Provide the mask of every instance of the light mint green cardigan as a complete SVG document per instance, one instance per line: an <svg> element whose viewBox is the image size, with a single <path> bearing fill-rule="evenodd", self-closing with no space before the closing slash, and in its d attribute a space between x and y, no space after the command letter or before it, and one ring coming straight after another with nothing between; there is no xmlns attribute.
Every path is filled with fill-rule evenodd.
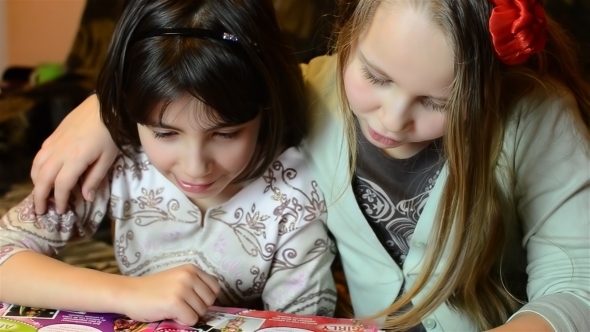
<svg viewBox="0 0 590 332"><path fill-rule="evenodd" d="M507 128L502 153L496 172L507 200L504 212L507 226L514 236L507 257L510 273L516 276L519 270L528 272L527 291L529 303L516 312L532 311L546 318L557 331L590 331L590 149L574 126L564 109L578 107L567 91L551 96L537 91L522 99L516 106ZM381 245L359 209L351 188L348 164L348 151L344 135L343 122L338 114L340 107L336 90L335 57L319 57L302 66L306 87L306 94L314 120L311 133L304 143L302 149L325 194L328 207L328 226L335 237L341 254L355 312L358 317L374 314L388 307L399 293L404 280L407 288L411 287L424 261L426 250L431 242L431 231L447 173L444 167L418 221L403 270L399 268ZM431 331L478 331L467 317L443 304L421 322ZM436 271L438 276L448 258L448 247ZM427 287L433 286L435 276Z"/></svg>

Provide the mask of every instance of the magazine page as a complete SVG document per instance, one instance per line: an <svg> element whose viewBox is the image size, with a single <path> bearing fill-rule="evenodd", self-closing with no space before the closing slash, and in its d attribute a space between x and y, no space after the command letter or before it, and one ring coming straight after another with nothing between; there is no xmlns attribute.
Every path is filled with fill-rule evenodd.
<svg viewBox="0 0 590 332"><path fill-rule="evenodd" d="M0 331L21 332L162 332L252 332L256 331L267 332L323 332L327 331L350 332L375 332L379 329L375 326L351 319L344 319L313 316L301 316L275 312L251 310L236 308L210 307L208 313L200 319L198 323L192 326L185 326L172 321L165 321L149 323L138 322L118 314L110 314L90 313L36 308L0 303Z"/></svg>

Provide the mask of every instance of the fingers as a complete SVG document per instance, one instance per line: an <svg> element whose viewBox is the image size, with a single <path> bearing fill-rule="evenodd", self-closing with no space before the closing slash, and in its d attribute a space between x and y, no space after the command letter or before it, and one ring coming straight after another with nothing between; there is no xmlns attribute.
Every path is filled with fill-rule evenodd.
<svg viewBox="0 0 590 332"><path fill-rule="evenodd" d="M196 313L197 317L192 317L186 316L176 318L180 320L191 319L195 319L206 314L209 307L214 304L220 289L219 283L215 277L206 273L196 266L191 264L187 265L191 275L193 275L192 280L189 284L195 292L189 292L184 298L187 305ZM194 322L186 321L183 323L190 325L196 324L196 319Z"/></svg>
<svg viewBox="0 0 590 332"><path fill-rule="evenodd" d="M197 323L200 316L205 314L199 315L193 308L193 304L187 302L177 306L173 312L174 316L165 318L173 320L182 325L190 326ZM198 298L197 295L193 297Z"/></svg>
<svg viewBox="0 0 590 332"><path fill-rule="evenodd" d="M217 278L209 274L198 268L196 268L198 277L204 282L210 291L208 294L200 294L203 301L209 306L213 305L216 299L218 294L219 294L220 288L219 282Z"/></svg>
<svg viewBox="0 0 590 332"><path fill-rule="evenodd" d="M112 165L115 158L116 158L117 152L116 150L111 153L105 153L100 155L98 160L94 164L89 165L84 176L82 180L82 194L85 200L92 202L94 201L96 190Z"/></svg>
<svg viewBox="0 0 590 332"><path fill-rule="evenodd" d="M47 209L47 198L50 192L51 188L49 186L49 188L42 186L36 186L33 191L33 197L35 212L38 215L44 214Z"/></svg>
<svg viewBox="0 0 590 332"><path fill-rule="evenodd" d="M34 178L34 184L33 197L35 208L36 214L42 214L46 212L47 206L47 200L53 187L53 184L56 177L63 165L61 162L47 162L40 168L38 168L37 174Z"/></svg>
<svg viewBox="0 0 590 332"><path fill-rule="evenodd" d="M109 138L108 131L100 122L98 101L96 96L91 96L67 115L56 129L44 142L41 148L35 156L31 170L31 178L35 186L33 196L36 214L45 214L47 207L47 199L53 187L55 187L54 193L57 212L61 213L65 212L70 193L87 167L106 149L100 145L101 139L96 137L104 137ZM95 171L88 185L95 186L98 180L94 180L102 166ZM92 187L86 193L85 198L92 198ZM116 148L110 148L116 152ZM114 156L109 159L114 160Z"/></svg>
<svg viewBox="0 0 590 332"><path fill-rule="evenodd" d="M214 302L219 291L219 285L215 278L200 270L196 265L189 263L149 275L126 279L130 283L121 287L124 293L122 297L124 301L118 301L119 311L131 317L139 316L149 321L168 319L173 320L183 325L193 325L197 323L199 318L207 314L208 309Z"/></svg>
<svg viewBox="0 0 590 332"><path fill-rule="evenodd" d="M187 294L185 298L186 306L182 306L183 310L178 310L178 315L174 320L182 324L190 326L196 324L199 318L203 316L207 313L208 309L214 302L217 296L217 292L214 293L207 285L196 282L194 288L196 292Z"/></svg>
<svg viewBox="0 0 590 332"><path fill-rule="evenodd" d="M65 164L55 179L55 183L53 192L56 209L56 213L62 214L66 212L67 208L68 201L72 190L78 181L78 177L72 173L68 173L64 170L70 168L71 164Z"/></svg>
<svg viewBox="0 0 590 332"><path fill-rule="evenodd" d="M37 184L39 173L40 175L40 169L46 164L47 160L51 157L52 153L47 151L48 150L40 149L42 150L38 151L34 158L31 169L31 178L34 184Z"/></svg>
<svg viewBox="0 0 590 332"><path fill-rule="evenodd" d="M35 212L38 214L44 214L47 208L47 199L52 189L55 198L56 212L64 214L67 209L67 204L72 191L86 170L86 174L83 179L82 192L86 201L94 202L94 194L100 183L104 179L118 152L117 149L100 154L97 161L89 166L84 160L95 160L92 158L88 159L75 152L69 154L70 160L65 159L61 156L54 155L53 158L46 158L44 154L40 153L36 159L37 164L35 170L31 173L35 172L34 180L35 186L33 197L35 205Z"/></svg>
<svg viewBox="0 0 590 332"><path fill-rule="evenodd" d="M56 153L54 141L59 139L61 136L59 132L60 131L59 126L43 143L40 150L37 153L34 158L31 170L31 178L34 184L37 185L38 178L41 173L43 168L48 162Z"/></svg>
<svg viewBox="0 0 590 332"><path fill-rule="evenodd" d="M199 318L203 316L207 313L209 306L204 303L195 293L194 296L188 296L186 300L186 311L176 317L176 319L183 322L183 324L190 326L196 324Z"/></svg>
<svg viewBox="0 0 590 332"><path fill-rule="evenodd" d="M53 154L52 149L48 150L42 148L36 155L33 161L30 174L32 181L35 186L33 192L33 198L36 214L44 214L47 208L47 199L52 189L55 177L61 166L50 169L47 168L47 162ZM49 138L42 144L45 146Z"/></svg>
<svg viewBox="0 0 590 332"><path fill-rule="evenodd" d="M190 326L196 324L199 318L207 313L208 309L215 301L219 287L217 279L200 270L196 265L188 264L177 268L180 273L176 283L186 285L187 288L182 294L180 298L182 302L172 307L177 308L173 311L174 317L169 318L181 324ZM208 285L213 284L214 290ZM193 291L186 291L192 287Z"/></svg>

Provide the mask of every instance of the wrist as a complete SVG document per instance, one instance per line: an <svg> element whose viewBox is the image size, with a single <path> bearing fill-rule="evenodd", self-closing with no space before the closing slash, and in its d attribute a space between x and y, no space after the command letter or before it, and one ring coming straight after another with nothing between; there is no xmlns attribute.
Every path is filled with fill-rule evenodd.
<svg viewBox="0 0 590 332"><path fill-rule="evenodd" d="M115 279L112 284L107 295L106 302L107 302L111 312L126 315L128 314L130 305L129 303L134 293L134 285L137 278L128 276L114 275Z"/></svg>

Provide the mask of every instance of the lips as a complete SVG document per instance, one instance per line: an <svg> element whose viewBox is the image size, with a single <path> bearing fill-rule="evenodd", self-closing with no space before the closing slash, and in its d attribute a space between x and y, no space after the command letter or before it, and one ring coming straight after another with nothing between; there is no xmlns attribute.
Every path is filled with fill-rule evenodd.
<svg viewBox="0 0 590 332"><path fill-rule="evenodd" d="M178 184L181 189L187 192L194 193L201 193L207 191L216 181L211 182L206 184L193 184L189 183L176 179L177 184Z"/></svg>
<svg viewBox="0 0 590 332"><path fill-rule="evenodd" d="M373 130L374 129L369 128L369 134L373 140L387 146L395 146L401 144L401 142L390 138L388 138L380 134Z"/></svg>

